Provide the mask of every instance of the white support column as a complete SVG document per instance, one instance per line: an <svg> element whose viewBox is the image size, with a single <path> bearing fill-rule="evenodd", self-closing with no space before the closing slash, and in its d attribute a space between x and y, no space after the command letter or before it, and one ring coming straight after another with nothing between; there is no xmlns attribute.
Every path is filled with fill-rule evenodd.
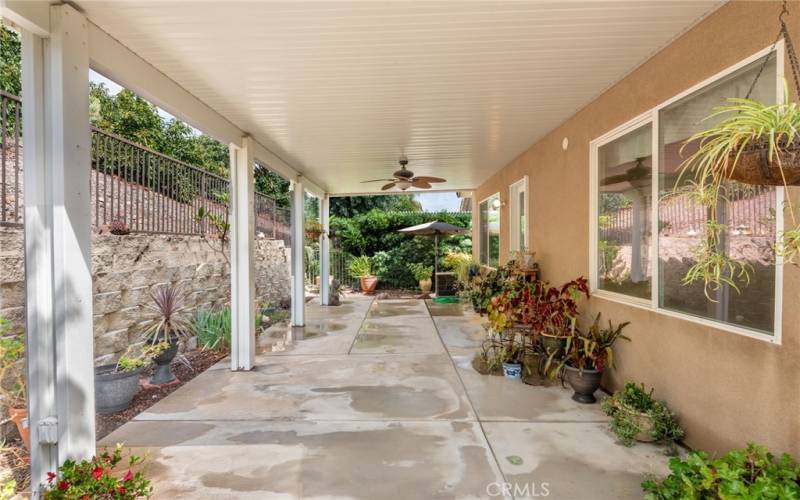
<svg viewBox="0 0 800 500"><path fill-rule="evenodd" d="M295 327L301 327L305 325L305 302L304 263L304 189L301 180L293 181L291 224L292 285L291 310L291 325Z"/></svg>
<svg viewBox="0 0 800 500"><path fill-rule="evenodd" d="M51 266L53 257L52 248L52 194L45 151L44 41L29 31L22 31L22 82L24 106L22 110L25 167L24 171L25 199L25 248L27 371L29 423L36 423L56 416L55 395L55 365L53 327L53 278ZM34 487L46 480L46 472L54 470L58 465L56 444L44 443L39 434L38 425L30 425L31 449L31 476Z"/></svg>
<svg viewBox="0 0 800 500"><path fill-rule="evenodd" d="M320 214L322 230L320 249L320 299L322 305L329 305L330 283L330 239L329 235L330 223L330 199L327 194L320 198Z"/></svg>
<svg viewBox="0 0 800 500"><path fill-rule="evenodd" d="M50 38L44 39L23 31L22 82L25 171L25 235L29 420L31 432L31 471L34 496L38 496L45 474L67 459L81 459L93 456L95 448L92 276L91 272L90 148L88 82L89 63L87 22L84 16L69 5L50 6Z"/></svg>
<svg viewBox="0 0 800 500"><path fill-rule="evenodd" d="M241 147L230 144L231 199L229 217L231 228L230 242L232 335L231 344L231 369L235 371L245 371L253 369L255 353L255 294L254 271L254 184L252 139L244 136Z"/></svg>

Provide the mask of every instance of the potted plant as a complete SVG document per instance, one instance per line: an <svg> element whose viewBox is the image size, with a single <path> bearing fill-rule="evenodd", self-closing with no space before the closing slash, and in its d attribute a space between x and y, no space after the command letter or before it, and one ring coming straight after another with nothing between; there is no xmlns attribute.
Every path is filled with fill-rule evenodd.
<svg viewBox="0 0 800 500"><path fill-rule="evenodd" d="M362 255L362 256L354 258L349 265L349 271L354 276L359 277L360 281L360 286L363 293L368 294L374 294L379 279L373 274L371 261L369 257Z"/></svg>
<svg viewBox="0 0 800 500"><path fill-rule="evenodd" d="M323 233L323 229L321 223L315 219L306 219L304 223L304 227L306 238L313 240L318 240Z"/></svg>
<svg viewBox="0 0 800 500"><path fill-rule="evenodd" d="M118 362L114 364L103 365L95 367L95 406L98 413L102 415L118 412L128 407L139 388L139 376L153 358L159 355L171 346L166 342L162 342L154 345L145 344L138 355L131 355L134 346L129 347L125 354L119 358Z"/></svg>
<svg viewBox="0 0 800 500"><path fill-rule="evenodd" d="M539 335L546 353L550 354L563 351L566 345L567 339L574 336L577 329L578 302L582 296L590 298L588 282L583 276L554 288L544 281L534 281L532 288L523 305L521 315L522 321L530 326L535 335Z"/></svg>
<svg viewBox="0 0 800 500"><path fill-rule="evenodd" d="M522 375L522 365L523 347L516 337L517 336L512 334L506 336L501 340L501 344L497 352L498 362L502 364L503 373L506 378L513 379L520 379Z"/></svg>
<svg viewBox="0 0 800 500"><path fill-rule="evenodd" d="M153 304L149 307L156 315L155 322L145 330L143 337L146 343L154 345L164 342L168 343L169 347L161 352L153 358L156 368L150 381L154 385L161 385L174 382L177 378L170 372L170 364L177 354L181 342L189 339L192 334L192 327L184 317L185 303L185 295L182 287L170 284L164 284L154 288L151 293Z"/></svg>
<svg viewBox="0 0 800 500"><path fill-rule="evenodd" d="M675 442L683 438L684 432L680 426L674 413L669 409L664 401L655 400L652 396L653 389L647 391L644 385L627 382L622 390L617 392L603 402L602 407L604 412L611 417L610 428L620 439L625 446L632 446L635 441L644 442L666 442L674 446Z"/></svg>
<svg viewBox="0 0 800 500"><path fill-rule="evenodd" d="M421 291L424 295L430 293L432 286L431 278L433 273L433 266L426 266L420 263L411 263L408 267L414 277L418 282Z"/></svg>
<svg viewBox="0 0 800 500"><path fill-rule="evenodd" d="M59 468L57 472L48 472L47 481L43 489L44 500L101 499L133 500L152 497L152 488L149 482L141 472L133 472L132 468L141 464L143 459L132 454L123 460L122 445L118 444L112 452L105 450L97 456L78 462L68 458ZM127 467L122 466L123 462L127 462Z"/></svg>
<svg viewBox="0 0 800 500"><path fill-rule="evenodd" d="M21 340L12 337L0 338L0 396L3 402L3 406L7 412L10 419L14 422L26 448L30 449L30 436L29 432L26 393L26 387L24 375L24 361L25 345ZM0 316L0 335L10 333L10 321Z"/></svg>
<svg viewBox="0 0 800 500"><path fill-rule="evenodd" d="M631 340L621 333L630 322L625 322L615 326L609 321L608 328L601 328L599 312L592 325L587 332L578 334L567 338L563 357L559 361L556 357L557 353L553 352L549 354L547 371L553 377L561 372L574 391L572 399L580 403L589 404L597 402L594 394L600 385L603 372L607 367L614 368L614 362L613 347L618 339Z"/></svg>

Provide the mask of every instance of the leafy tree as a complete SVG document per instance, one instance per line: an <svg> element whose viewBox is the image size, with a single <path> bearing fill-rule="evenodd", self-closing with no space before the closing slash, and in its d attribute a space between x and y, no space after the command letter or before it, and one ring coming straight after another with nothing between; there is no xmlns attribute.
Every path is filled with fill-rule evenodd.
<svg viewBox="0 0 800 500"><path fill-rule="evenodd" d="M382 195L378 196L365 196L335 197L331 199L330 210L332 216L347 217L351 217L369 212L370 210L377 209L388 211L395 211L420 212L422 209L420 203L414 199L412 195Z"/></svg>
<svg viewBox="0 0 800 500"><path fill-rule="evenodd" d="M11 94L18 96L21 94L21 42L18 34L14 31L5 26L0 21L0 89Z"/></svg>

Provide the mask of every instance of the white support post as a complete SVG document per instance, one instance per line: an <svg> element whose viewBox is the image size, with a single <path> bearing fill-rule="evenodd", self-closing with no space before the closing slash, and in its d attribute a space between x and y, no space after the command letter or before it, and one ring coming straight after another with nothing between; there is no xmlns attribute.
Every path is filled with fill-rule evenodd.
<svg viewBox="0 0 800 500"><path fill-rule="evenodd" d="M231 338L231 370L236 371L247 371L253 369L255 354L255 294L254 271L254 184L252 139L244 136L241 147L231 144L230 149L231 195L230 211L231 299L232 323Z"/></svg>
<svg viewBox="0 0 800 500"><path fill-rule="evenodd" d="M55 351L56 359L56 388L59 464L68 459L81 459L93 456L95 451L95 436L93 306L91 264L90 149L88 78L89 68L88 41L88 24L85 16L66 3L51 7L51 35L47 42L46 124L49 146L47 153L52 194L52 225Z"/></svg>
<svg viewBox="0 0 800 500"><path fill-rule="evenodd" d="M305 307L304 258L304 189L301 180L293 181L291 224L291 240L292 270L291 325L295 327L301 327L305 325Z"/></svg>
<svg viewBox="0 0 800 500"><path fill-rule="evenodd" d="M320 214L322 230L320 249L320 296L321 304L326 306L329 305L330 293L330 239L329 235L330 223L330 197L326 194L320 200Z"/></svg>
<svg viewBox="0 0 800 500"><path fill-rule="evenodd" d="M43 39L23 30L22 83L25 171L25 223L27 359L32 488L35 497L39 497L44 475L68 459L79 460L93 456L95 448L92 275L91 270L90 148L88 82L89 63L87 21L83 15L69 5L50 6L50 38Z"/></svg>
<svg viewBox="0 0 800 500"><path fill-rule="evenodd" d="M51 264L53 258L52 249L52 195L45 152L44 40L29 31L22 31L22 94L25 104L22 110L25 167L24 171L25 199L25 253L27 358L28 418L30 423L40 422L56 415L55 396L55 367L52 306L54 292ZM57 469L58 461L56 443L44 443L40 437L38 425L30 425L31 451L31 483L35 489L46 480L46 472Z"/></svg>

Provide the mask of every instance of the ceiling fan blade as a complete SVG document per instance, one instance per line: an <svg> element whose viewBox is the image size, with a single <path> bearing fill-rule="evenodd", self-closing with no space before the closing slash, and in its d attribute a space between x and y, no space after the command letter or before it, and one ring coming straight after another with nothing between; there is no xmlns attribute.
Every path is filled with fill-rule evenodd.
<svg viewBox="0 0 800 500"><path fill-rule="evenodd" d="M420 178L416 178L412 180L412 186L417 188L424 189L429 189L432 187L430 183Z"/></svg>
<svg viewBox="0 0 800 500"><path fill-rule="evenodd" d="M371 180L361 181L361 183L381 182L394 181L394 179L390 179L382 178L381 179L377 179Z"/></svg>
<svg viewBox="0 0 800 500"><path fill-rule="evenodd" d="M621 174L608 177L604 179L599 184L605 186L608 185L612 185L631 180L631 177L627 174Z"/></svg>
<svg viewBox="0 0 800 500"><path fill-rule="evenodd" d="M428 183L441 183L446 182L446 179L436 177L426 176L419 176L414 178L414 180L421 180Z"/></svg>
<svg viewBox="0 0 800 500"><path fill-rule="evenodd" d="M395 182L391 182L389 183L384 185L381 189L383 191L385 191L394 187L395 186Z"/></svg>

